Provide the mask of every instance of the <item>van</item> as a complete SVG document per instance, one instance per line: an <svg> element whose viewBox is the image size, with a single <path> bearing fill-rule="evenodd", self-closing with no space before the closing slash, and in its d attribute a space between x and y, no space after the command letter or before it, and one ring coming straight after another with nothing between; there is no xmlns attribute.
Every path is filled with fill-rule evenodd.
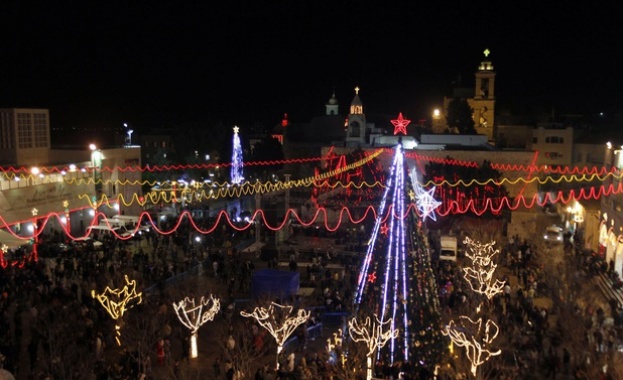
<svg viewBox="0 0 623 380"><path fill-rule="evenodd" d="M146 216L142 219L138 216L116 215L109 219L110 225L120 226L124 226L128 230L134 230L139 232L143 231L147 232L150 230L151 224ZM138 224L140 220L140 225Z"/></svg>
<svg viewBox="0 0 623 380"><path fill-rule="evenodd" d="M440 261L452 261L456 262L457 260L458 248L457 237L453 236L440 236L440 246L441 248L439 257Z"/></svg>

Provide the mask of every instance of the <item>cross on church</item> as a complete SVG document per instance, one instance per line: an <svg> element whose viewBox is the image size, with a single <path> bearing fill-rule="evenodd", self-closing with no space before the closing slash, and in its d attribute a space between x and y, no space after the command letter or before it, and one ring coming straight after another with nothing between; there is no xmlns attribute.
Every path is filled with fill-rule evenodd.
<svg viewBox="0 0 623 380"><path fill-rule="evenodd" d="M355 89L356 94L357 96L360 89L357 85L357 87L355 87Z"/></svg>

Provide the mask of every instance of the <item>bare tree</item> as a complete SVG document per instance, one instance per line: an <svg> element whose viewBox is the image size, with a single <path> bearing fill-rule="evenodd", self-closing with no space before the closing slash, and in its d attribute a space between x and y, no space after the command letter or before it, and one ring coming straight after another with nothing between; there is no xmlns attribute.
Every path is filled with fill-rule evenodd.
<svg viewBox="0 0 623 380"><path fill-rule="evenodd" d="M124 318L125 323L124 328L124 346L125 350L131 359L134 360L140 373L145 372L147 363L151 361L150 355L155 349L156 344L165 334L166 326L168 326L169 316L166 307L148 298L142 303L133 308Z"/></svg>
<svg viewBox="0 0 623 380"><path fill-rule="evenodd" d="M81 305L76 301L64 304L53 302L41 311L34 327L34 332L42 337L43 353L41 364L44 370L55 378L71 380L89 378L93 373L97 361L94 352L94 345L88 330L90 325L87 321L87 313L81 309Z"/></svg>
<svg viewBox="0 0 623 380"><path fill-rule="evenodd" d="M277 353L276 368L279 368L279 356L283 349L285 343L289 337L296 329L300 325L306 322L309 318L311 314L310 312L300 308L293 315L294 306L286 305L281 305L271 301L268 307L262 306L255 307L252 313L248 313L241 310L240 315L246 318L252 318L256 320L258 324L268 331L273 337L277 344Z"/></svg>
<svg viewBox="0 0 623 380"><path fill-rule="evenodd" d="M231 364L235 371L239 371L245 378L251 378L256 365L266 362L265 356L272 341L269 334L264 330L259 328L255 329L252 327L255 322L237 317L232 319L232 323L230 329L221 329L221 333L217 339L225 358L231 360ZM233 340L233 344L231 344L230 335Z"/></svg>

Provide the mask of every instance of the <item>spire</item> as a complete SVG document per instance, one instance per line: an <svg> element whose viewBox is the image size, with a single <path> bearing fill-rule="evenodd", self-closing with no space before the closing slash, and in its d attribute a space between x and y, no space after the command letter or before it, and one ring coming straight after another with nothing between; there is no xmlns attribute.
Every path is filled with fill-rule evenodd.
<svg viewBox="0 0 623 380"><path fill-rule="evenodd" d="M493 66L489 56L491 52L488 48L483 51L484 58L480 65L478 69L481 71L493 71Z"/></svg>
<svg viewBox="0 0 623 380"><path fill-rule="evenodd" d="M352 101L351 104L350 110L350 114L363 114L363 105L360 98L358 94L360 90L359 86L355 87L355 96Z"/></svg>

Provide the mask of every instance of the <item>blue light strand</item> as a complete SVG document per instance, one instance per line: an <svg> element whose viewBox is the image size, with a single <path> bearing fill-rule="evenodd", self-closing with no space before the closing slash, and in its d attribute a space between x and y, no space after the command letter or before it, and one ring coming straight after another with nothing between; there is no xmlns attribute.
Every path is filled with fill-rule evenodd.
<svg viewBox="0 0 623 380"><path fill-rule="evenodd" d="M363 263L360 272L357 289L354 299L354 303L356 307L358 311L366 284L369 268L375 248L373 243L377 239L382 219L380 216L384 214L388 196L388 194L391 188L393 176L398 158L398 151L394 157L392 166L390 170L390 174L387 185L384 192L379 209L380 211L374 226Z"/></svg>
<svg viewBox="0 0 623 380"><path fill-rule="evenodd" d="M404 222L404 218L400 218L400 229L401 237L399 240L400 247L399 248L401 264L400 267L402 271L402 279L403 311L404 341L404 357L407 361L409 357L409 335L407 328L409 319L408 306L408 302L409 298L408 293L408 279L406 271L407 264L406 255L406 248L405 244L406 240L406 230ZM401 175L401 190L403 196L399 198L399 206L401 209L401 213L404 213L404 200L405 190L404 175ZM404 162L402 166L404 171Z"/></svg>

